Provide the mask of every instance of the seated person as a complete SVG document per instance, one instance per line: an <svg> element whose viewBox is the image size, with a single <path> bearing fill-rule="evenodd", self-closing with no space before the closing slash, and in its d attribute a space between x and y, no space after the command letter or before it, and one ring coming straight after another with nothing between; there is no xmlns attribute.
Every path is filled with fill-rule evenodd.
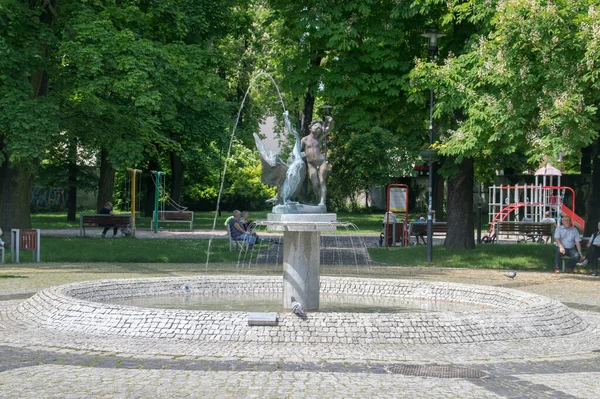
<svg viewBox="0 0 600 399"><path fill-rule="evenodd" d="M110 215L114 215L114 212L112 211L113 205L110 201L105 203L104 207L97 212L99 214ZM113 237L117 237L119 226L110 224L112 225L103 225L100 227L104 227L101 237L104 238L106 237L106 234L110 228L113 228Z"/></svg>
<svg viewBox="0 0 600 399"><path fill-rule="evenodd" d="M379 246L383 246L384 238L388 234L388 245L393 245L393 237L392 239L393 234L392 227L387 226L389 225L396 224L398 221L396 216L394 212L389 211L384 214L384 216L382 224L384 229L380 235ZM401 238L397 237L397 242Z"/></svg>
<svg viewBox="0 0 600 399"><path fill-rule="evenodd" d="M240 220L245 230L250 233L251 232L252 232L250 227L252 223L248 220L249 218L249 213L248 211L244 211L241 214L241 216Z"/></svg>
<svg viewBox="0 0 600 399"><path fill-rule="evenodd" d="M419 245L419 237L422 241L423 245L427 244L426 243L425 238L427 234L426 232L424 233L420 233L415 236L416 238L416 245ZM416 218L415 223L426 223L426 219L423 217L421 217L417 219Z"/></svg>
<svg viewBox="0 0 600 399"><path fill-rule="evenodd" d="M252 233L248 233L243 226L241 219L241 213L238 209L233 211L233 216L229 223L229 228L232 239L239 241L248 241L249 245L252 246L255 244L256 238Z"/></svg>
<svg viewBox="0 0 600 399"><path fill-rule="evenodd" d="M590 238L588 244L588 248L587 252L586 257L583 262L577 263L577 266L582 267L586 267L589 262L592 267L593 272L592 276L598 276L598 256L600 256L600 221L598 224L598 231L593 234Z"/></svg>
<svg viewBox="0 0 600 399"><path fill-rule="evenodd" d="M570 258L567 271L572 273L577 262L583 260L580 241L579 231L572 224L572 220L570 216L564 215L562 218L562 225L557 227L555 233L555 246L554 269L555 273L560 273L559 266L559 262L562 256L567 256Z"/></svg>
<svg viewBox="0 0 600 399"><path fill-rule="evenodd" d="M555 219L551 217L551 213L550 211L546 211L545 213L545 217L539 222L544 223L552 223L556 228L556 224L557 224ZM549 242L551 237L547 235L546 239L546 243L548 243Z"/></svg>

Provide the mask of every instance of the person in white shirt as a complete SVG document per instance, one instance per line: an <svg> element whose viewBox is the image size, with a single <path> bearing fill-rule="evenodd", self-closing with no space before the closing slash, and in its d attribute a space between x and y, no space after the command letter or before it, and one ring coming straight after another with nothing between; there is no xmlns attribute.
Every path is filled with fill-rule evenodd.
<svg viewBox="0 0 600 399"><path fill-rule="evenodd" d="M559 268L559 262L562 256L567 256L570 258L567 271L572 273L573 269L577 262L583 259L580 241L581 241L578 229L572 226L572 220L570 216L564 215L562 218L562 225L557 227L555 233L555 240L556 246L555 246L554 269L555 273L560 273Z"/></svg>

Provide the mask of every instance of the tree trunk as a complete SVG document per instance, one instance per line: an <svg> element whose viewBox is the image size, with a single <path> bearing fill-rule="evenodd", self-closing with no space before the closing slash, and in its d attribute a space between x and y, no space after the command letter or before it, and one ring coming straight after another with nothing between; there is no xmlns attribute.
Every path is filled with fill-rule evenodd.
<svg viewBox="0 0 600 399"><path fill-rule="evenodd" d="M457 175L448 179L447 192L448 190L447 213L447 219L448 231L444 246L448 249L471 249L475 248L474 231L473 200L474 168L474 163L472 159L464 159L462 163L458 165L459 170Z"/></svg>
<svg viewBox="0 0 600 399"><path fill-rule="evenodd" d="M11 228L27 229L31 228L30 208L32 188L35 176L35 172L32 169L20 164L13 164L7 160L0 167L0 226L6 234L5 239L9 240Z"/></svg>
<svg viewBox="0 0 600 399"><path fill-rule="evenodd" d="M437 161L434 165L434 173L433 196L433 210L435 211L436 221L442 221L446 220L444 214L444 207L443 205L445 196L444 195L444 188L445 178L437 172L442 165Z"/></svg>
<svg viewBox="0 0 600 399"><path fill-rule="evenodd" d="M77 140L70 140L69 145L68 175L68 184L67 221L76 221L77 199Z"/></svg>
<svg viewBox="0 0 600 399"><path fill-rule="evenodd" d="M304 98L304 102L303 106L301 126L301 131L299 132L302 137L308 135L309 131L308 129L313 117L315 99L314 92L318 86L319 82L309 82L307 88ZM315 56L310 62L310 68L313 69L319 68L322 60L322 56Z"/></svg>
<svg viewBox="0 0 600 399"><path fill-rule="evenodd" d="M108 160L108 150L102 149L101 153L100 176L98 188L98 194L96 207L98 210L102 208L106 202L111 201L112 203L112 198L114 189L115 170L113 166Z"/></svg>
<svg viewBox="0 0 600 399"><path fill-rule="evenodd" d="M152 217L154 209L155 185L150 172L148 175L142 177L142 186L145 187L144 210L144 215L147 217ZM157 161L151 158L148 165L148 171L159 171L159 165Z"/></svg>
<svg viewBox="0 0 600 399"><path fill-rule="evenodd" d="M172 150L170 159L171 161L171 171L170 198L177 203L181 205L181 198L183 189L184 177L184 166L180 155L173 151ZM171 204L170 208L177 210Z"/></svg>
<svg viewBox="0 0 600 399"><path fill-rule="evenodd" d="M15 228L26 229L31 227L30 206L33 183L39 163L37 159L32 160L31 164L12 164L9 159L10 155L5 152L0 143L0 150L6 159L0 166L0 226L8 232L6 239L10 240L10 229ZM49 77L45 70L41 69L35 72L30 76L29 80L33 90L32 98L48 95ZM51 0L43 4L45 8L40 17L41 23L52 24L55 16L56 0ZM39 0L22 0L32 8L39 7ZM42 54L47 55L45 47Z"/></svg>
<svg viewBox="0 0 600 399"><path fill-rule="evenodd" d="M582 154L580 166L580 174L592 174L593 158L594 153L595 155L596 146L593 144L582 149Z"/></svg>
<svg viewBox="0 0 600 399"><path fill-rule="evenodd" d="M309 87L304 97L304 103L302 115L301 127L301 131L300 133L303 137L309 134L309 126L312 121L312 118L314 110L314 106L315 98L312 92L312 88Z"/></svg>
<svg viewBox="0 0 600 399"><path fill-rule="evenodd" d="M584 235L588 237L597 230L599 221L600 223L600 208L598 205L598 198L600 198L600 137L596 139L594 155L592 159L591 187L587 196L586 207L586 218L585 216L586 225Z"/></svg>

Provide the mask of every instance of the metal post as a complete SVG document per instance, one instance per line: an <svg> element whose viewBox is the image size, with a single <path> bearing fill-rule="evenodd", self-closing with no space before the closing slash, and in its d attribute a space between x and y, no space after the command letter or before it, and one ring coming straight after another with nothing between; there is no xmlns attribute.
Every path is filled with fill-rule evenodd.
<svg viewBox="0 0 600 399"><path fill-rule="evenodd" d="M158 206L159 201L160 189L159 191L160 185L160 176L165 174L165 172L159 171L151 171L151 173L155 175L156 180L155 181L155 202L153 220L154 221L153 228L154 233L158 233L158 216L159 204Z"/></svg>
<svg viewBox="0 0 600 399"><path fill-rule="evenodd" d="M477 221L477 243L481 245L481 237L482 231L481 233L482 213L481 192L481 184L478 184L478 200Z"/></svg>
<svg viewBox="0 0 600 399"><path fill-rule="evenodd" d="M135 206L136 202L136 174L139 173L141 174L142 170L127 168L130 173L131 179L131 210L132 222L131 229L133 236L135 236L136 226L136 218L135 214L136 210Z"/></svg>
<svg viewBox="0 0 600 399"><path fill-rule="evenodd" d="M434 160L432 156L429 163L429 183L428 192L429 196L428 203L427 226L427 263L432 263L432 247L433 225L432 192L433 194L433 178L434 168L433 166ZM431 61L432 63L434 61L437 50L437 39L447 35L437 32L436 28L431 28L427 33L420 35L429 39L429 50ZM429 130L429 140L430 148L433 143L433 116L434 94L434 89L432 85L430 88L430 107Z"/></svg>
<svg viewBox="0 0 600 399"><path fill-rule="evenodd" d="M434 164L433 157L429 161L428 198L427 230L427 263L431 264L433 262L432 253L433 225L433 213L432 204L433 184ZM430 104L429 127L429 144L433 145L433 117L434 95L434 90L432 86L430 89ZM430 50L432 61L435 55L435 47L430 46Z"/></svg>

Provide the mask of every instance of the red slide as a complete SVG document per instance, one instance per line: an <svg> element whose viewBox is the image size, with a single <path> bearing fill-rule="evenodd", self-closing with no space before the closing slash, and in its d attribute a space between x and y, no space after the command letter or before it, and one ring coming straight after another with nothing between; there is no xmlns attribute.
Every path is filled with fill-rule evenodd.
<svg viewBox="0 0 600 399"><path fill-rule="evenodd" d="M585 229L585 223L584 219L575 214L572 210L565 205L563 203L561 210L562 213L566 215L570 216L573 221L574 226L578 228L579 229L581 233L583 233Z"/></svg>

